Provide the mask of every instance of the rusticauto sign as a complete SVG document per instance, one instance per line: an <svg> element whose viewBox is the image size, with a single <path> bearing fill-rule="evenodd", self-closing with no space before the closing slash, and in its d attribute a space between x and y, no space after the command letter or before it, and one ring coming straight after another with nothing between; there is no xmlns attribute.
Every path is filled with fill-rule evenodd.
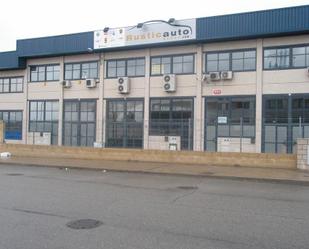
<svg viewBox="0 0 309 249"><path fill-rule="evenodd" d="M128 46L148 44L161 43L176 41L192 40L196 38L196 19L187 19L170 23L163 21L156 21L146 22L139 26L134 26L122 28L106 29L105 32L103 30L99 30L94 32L94 49L108 48L115 47Z"/></svg>

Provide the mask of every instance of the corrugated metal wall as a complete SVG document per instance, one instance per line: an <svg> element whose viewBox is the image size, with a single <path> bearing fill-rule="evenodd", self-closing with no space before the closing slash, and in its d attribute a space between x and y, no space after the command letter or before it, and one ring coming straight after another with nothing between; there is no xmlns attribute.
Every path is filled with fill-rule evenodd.
<svg viewBox="0 0 309 249"><path fill-rule="evenodd" d="M1 52L0 55L0 70L9 69L14 69L21 68L25 67L25 59L20 59L18 56L16 51L12 51L8 52Z"/></svg>
<svg viewBox="0 0 309 249"><path fill-rule="evenodd" d="M303 6L270 10L246 13L211 17L199 18L197 20L197 40L206 41L242 39L257 37L276 36L286 34L309 32L309 5Z"/></svg>
<svg viewBox="0 0 309 249"><path fill-rule="evenodd" d="M93 32L84 32L86 33L81 33L65 35L49 37L20 40L17 41L17 49L19 57L26 57L54 55L67 54L79 53L83 53L87 52L87 48L93 48Z"/></svg>

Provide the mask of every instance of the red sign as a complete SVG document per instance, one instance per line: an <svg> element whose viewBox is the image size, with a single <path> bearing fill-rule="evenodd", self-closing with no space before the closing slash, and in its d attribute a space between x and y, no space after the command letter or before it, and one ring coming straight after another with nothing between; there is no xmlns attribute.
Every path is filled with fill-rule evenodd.
<svg viewBox="0 0 309 249"><path fill-rule="evenodd" d="M221 89L213 89L212 92L213 95L221 95L222 92Z"/></svg>

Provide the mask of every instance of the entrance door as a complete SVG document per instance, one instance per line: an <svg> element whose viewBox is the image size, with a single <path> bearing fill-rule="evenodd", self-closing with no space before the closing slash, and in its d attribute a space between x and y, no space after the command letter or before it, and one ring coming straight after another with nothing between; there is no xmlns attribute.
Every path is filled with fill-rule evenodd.
<svg viewBox="0 0 309 249"><path fill-rule="evenodd" d="M206 97L205 102L205 150L210 151L220 151L218 142L220 138L235 138L239 141L243 138L254 140L255 138L255 96L242 96L238 97ZM241 151L243 149L239 144L228 145L227 149L232 151L233 149Z"/></svg>
<svg viewBox="0 0 309 249"><path fill-rule="evenodd" d="M265 135L264 140L265 152L272 153L287 153L288 151L288 128L287 126L271 125L265 125L265 129L264 133Z"/></svg>
<svg viewBox="0 0 309 249"><path fill-rule="evenodd" d="M127 100L107 100L107 114L106 137L106 146L109 147L141 148L143 147L143 127L144 111L143 106L144 100L133 100L135 99Z"/></svg>
<svg viewBox="0 0 309 249"><path fill-rule="evenodd" d="M64 118L63 127L64 125L63 134L63 145L72 146L93 146L96 138L96 100L69 100L64 102Z"/></svg>
<svg viewBox="0 0 309 249"><path fill-rule="evenodd" d="M308 138L309 136L308 128L309 124L309 94L296 94L294 95L263 95L263 143L262 150L263 152L286 153L296 153L296 146L297 138Z"/></svg>

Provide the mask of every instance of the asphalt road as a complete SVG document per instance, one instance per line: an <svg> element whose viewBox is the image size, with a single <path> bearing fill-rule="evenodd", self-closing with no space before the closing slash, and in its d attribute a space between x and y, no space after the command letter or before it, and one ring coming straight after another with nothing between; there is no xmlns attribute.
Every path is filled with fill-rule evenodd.
<svg viewBox="0 0 309 249"><path fill-rule="evenodd" d="M81 170L69 170L50 168L11 166L0 165L0 249L94 249L98 248L119 249L205 249L276 248L280 249L309 248L309 187L285 184L190 177L108 172ZM99 219L103 224L97 228L76 230L66 226L67 223L79 219Z"/></svg>

